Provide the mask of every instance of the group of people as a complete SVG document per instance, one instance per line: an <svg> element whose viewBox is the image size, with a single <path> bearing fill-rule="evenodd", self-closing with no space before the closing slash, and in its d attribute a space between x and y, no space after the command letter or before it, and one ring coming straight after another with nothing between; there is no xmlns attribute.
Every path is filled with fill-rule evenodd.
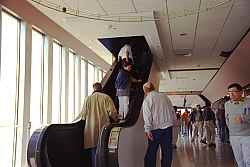
<svg viewBox="0 0 250 167"><path fill-rule="evenodd" d="M199 141L204 144L206 144L210 147L215 147L215 133L216 121L214 112L211 110L210 106L204 106L202 109L200 105L197 105L191 109L191 114L187 109L181 114L180 112L176 111L177 123L175 127L176 131L175 135L173 139L175 140L173 143L174 148L176 148L176 144L177 138L181 133L183 136L187 135L191 137L191 142L193 142L197 140L197 139L201 139ZM176 134L177 132L178 136Z"/></svg>
<svg viewBox="0 0 250 167"><path fill-rule="evenodd" d="M215 131L216 121L214 112L211 110L210 106L207 106L202 110L200 105L197 105L196 108L193 108L191 113L190 116L190 121L192 128L191 142L194 142L195 140L200 138L200 142L204 144L208 144L209 147L214 147L216 146L215 141ZM205 133L204 131L205 129Z"/></svg>
<svg viewBox="0 0 250 167"><path fill-rule="evenodd" d="M162 158L161 162L162 166L167 167L171 167L172 159L172 128L176 122L176 117L174 109L170 100L167 96L163 94L156 91L154 85L148 82L143 85L143 89L146 96L142 105L144 122L145 133L148 140L148 147L144 163L146 167L154 167L156 163L156 156L158 147L161 146ZM98 141L99 135L103 126L107 123L111 122L111 118L114 122L119 120L119 115L115 107L113 100L106 94L102 92L102 87L101 83L93 83L93 93L85 99L82 111L76 119L77 120L81 119L86 121L84 131L84 149L89 150L92 156L91 155L92 166L95 167L95 159L96 149Z"/></svg>
<svg viewBox="0 0 250 167"><path fill-rule="evenodd" d="M88 149L92 154L92 166L95 167L95 154L99 136L101 130L104 125L112 120L116 122L121 119L125 119L129 109L129 105L130 87L132 82L143 82L132 77L130 73L133 65L133 59L131 53L131 47L125 46L121 57L122 67L118 74L115 82L116 94L119 100L119 113L117 110L112 99L109 96L102 92L102 87L101 83L94 83L93 87L94 91L91 95L86 98L81 112L77 119L81 118L86 121L84 132L84 149ZM156 91L155 86L150 82L146 82L143 86L145 96L142 107L145 133L148 141L148 147L145 155L144 162L144 167L155 167L157 151L160 145L161 151L161 167L171 167L172 161L172 149L176 146L176 142L180 126L180 122L183 116L177 113L170 100L165 94ZM246 98L242 98L242 87L238 84L233 84L228 87L228 92L230 97L229 101L225 103L225 119L230 135L230 140L237 163L239 167L250 167L250 101ZM200 142L206 144L210 147L215 147L215 115L209 106L204 107L202 111L201 106L197 105L190 114L184 115L184 117L187 117L189 122L184 123L187 125L191 122L192 130L191 142L195 141L196 138L200 137ZM205 133L203 133L203 129L205 129Z"/></svg>
<svg viewBox="0 0 250 167"><path fill-rule="evenodd" d="M188 128L190 124L192 128L191 141L192 143L199 135L200 139L200 142L206 144L210 147L215 147L215 135L216 117L218 121L219 132L222 143L228 143L227 138L230 139L230 142L238 167L250 167L250 98L242 96L243 92L242 86L237 83L234 83L228 86L228 90L229 99L224 105L219 108L220 111L216 111L216 116L209 106L205 106L202 111L201 106L198 105L194 108L189 116L187 110L184 114L184 118L187 116L186 123L184 119L184 123ZM162 132L164 128L160 126L165 124L160 124L161 122L156 119L152 119L151 121L155 120L159 123L157 130L151 130L151 133L149 133L146 127L145 130L149 139L151 140L158 137L157 133ZM155 156L149 156L152 149L155 150L153 146L155 145L151 146L151 141L149 141L149 147L147 153L145 157L145 167L148 162L149 166L154 166L154 160ZM169 152L164 152L166 147L164 145L160 147L163 150L162 155L162 166L164 166L165 159L171 164L172 157ZM152 113L156 113L162 116L159 112L165 113L164 111L170 114L172 109L162 109L164 110L157 109L154 111L155 105L153 109L151 104L149 108L150 108ZM178 119L181 120L177 113L177 121L172 122L171 129L176 129L176 126L181 126L178 123ZM165 97L160 97L165 95L159 95L160 99L165 99L165 106L169 106L166 104L170 101ZM168 144L168 151L172 151L170 145L169 140L164 139ZM151 101L157 104L158 100L156 101ZM164 104L164 102L159 101L159 103ZM147 121L145 121L145 125L148 125ZM156 124L151 124L152 128ZM176 141L176 138L173 138L174 142ZM173 121L173 119L170 119L169 122ZM172 139L172 136L167 139ZM145 111L143 107L143 114ZM152 160L150 157L154 157ZM170 167L172 165L166 165ZM167 131L168 128L164 129ZM167 134L170 136L172 134ZM175 144L173 142L172 146Z"/></svg>

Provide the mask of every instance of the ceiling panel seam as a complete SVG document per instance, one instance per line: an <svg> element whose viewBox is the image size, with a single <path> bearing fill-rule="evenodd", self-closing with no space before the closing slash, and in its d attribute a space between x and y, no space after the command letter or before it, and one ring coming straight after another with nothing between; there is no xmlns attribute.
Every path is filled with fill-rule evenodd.
<svg viewBox="0 0 250 167"><path fill-rule="evenodd" d="M99 0L96 0L96 1L100 7L106 15L110 15L109 14L107 11L106 9L105 11L105 9Z"/></svg>
<svg viewBox="0 0 250 167"><path fill-rule="evenodd" d="M213 55L215 51L216 45L217 45L220 38L227 22L229 18L230 14L231 15L233 7L234 7L235 1L236 0L233 0L232 4L228 13L227 14L227 15L224 21L221 29L212 48L210 56L211 55Z"/></svg>
<svg viewBox="0 0 250 167"><path fill-rule="evenodd" d="M168 8L168 0L166 0L166 11L168 20L168 24L170 36L171 44L172 52L174 50L173 41L172 33L171 28L170 20Z"/></svg>
<svg viewBox="0 0 250 167"><path fill-rule="evenodd" d="M131 0L133 8L134 8L136 14L137 12L138 14L138 11L135 4L134 0Z"/></svg>
<svg viewBox="0 0 250 167"><path fill-rule="evenodd" d="M201 4L201 0L199 0L199 6L197 15L196 20L195 28L194 33L193 43L191 52L194 52L195 46L195 42L197 38L197 31L199 20L200 14Z"/></svg>
<svg viewBox="0 0 250 167"><path fill-rule="evenodd" d="M63 1L65 0L61 0L61 2L59 0L59 4L62 3L60 4L67 6L68 8L72 8L72 7L68 5L68 4Z"/></svg>
<svg viewBox="0 0 250 167"><path fill-rule="evenodd" d="M229 11L225 20L223 24L223 26L220 33L214 46L212 50L212 53L214 52L213 49L214 50L216 46L220 35L221 35L224 28L225 24L227 21L231 13L235 3L235 0L233 0L233 2ZM227 59L225 59L223 63L221 65L219 69L218 71L217 69L217 71L208 82L203 89L202 93L203 92L204 92L208 86L212 81L220 70L222 66L226 63ZM239 44L241 42L240 40Z"/></svg>

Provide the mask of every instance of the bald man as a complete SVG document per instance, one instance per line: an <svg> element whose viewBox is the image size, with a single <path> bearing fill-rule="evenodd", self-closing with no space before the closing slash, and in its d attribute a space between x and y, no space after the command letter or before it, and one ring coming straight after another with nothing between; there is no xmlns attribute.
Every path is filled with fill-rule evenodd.
<svg viewBox="0 0 250 167"><path fill-rule="evenodd" d="M148 82L142 86L146 96L143 103L143 109L144 127L146 135L148 139L148 146L146 154L144 160L144 167L156 167L156 159L157 151L160 144L161 147L162 158L161 161L161 167L171 167L172 161L172 128L176 122L176 117L174 109L170 100L165 94L157 92L153 84Z"/></svg>

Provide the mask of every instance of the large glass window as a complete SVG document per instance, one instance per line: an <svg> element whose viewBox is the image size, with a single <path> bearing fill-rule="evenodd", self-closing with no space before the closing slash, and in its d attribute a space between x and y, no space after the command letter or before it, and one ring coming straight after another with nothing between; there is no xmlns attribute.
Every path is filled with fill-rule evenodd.
<svg viewBox="0 0 250 167"><path fill-rule="evenodd" d="M83 103L86 96L86 64L87 62L83 59L81 59L81 108L83 105Z"/></svg>
<svg viewBox="0 0 250 167"><path fill-rule="evenodd" d="M105 77L106 73L107 72L103 71L103 79Z"/></svg>
<svg viewBox="0 0 250 167"><path fill-rule="evenodd" d="M60 92L61 84L61 76L60 78L61 70L61 58L62 48L58 43L54 42L53 43L53 75L52 92L52 123L59 123L60 121L60 106L61 90Z"/></svg>
<svg viewBox="0 0 250 167"><path fill-rule="evenodd" d="M80 93L79 88L79 83L80 81L79 74L80 60L78 56L75 56L75 112L74 116L76 117L79 113L80 101L79 97Z"/></svg>
<svg viewBox="0 0 250 167"><path fill-rule="evenodd" d="M62 61L61 68L61 123L65 123L66 121L66 98L65 100L66 94L66 82L69 82L67 81L66 80L66 74L67 76L66 71L66 51L64 47L63 49L63 53L61 59L62 57L61 63Z"/></svg>
<svg viewBox="0 0 250 167"><path fill-rule="evenodd" d="M88 64L88 95L92 94L93 90L93 85L95 78L95 70L94 65L93 65L89 63Z"/></svg>
<svg viewBox="0 0 250 167"><path fill-rule="evenodd" d="M80 101L79 96L80 98L80 84L79 86L80 80L79 76L80 64L80 58L72 52L70 52L69 55L69 89L68 110L68 117L69 122L73 121L78 114L80 110Z"/></svg>
<svg viewBox="0 0 250 167"><path fill-rule="evenodd" d="M102 70L98 70L98 77L99 75L98 81L101 82L103 77Z"/></svg>
<svg viewBox="0 0 250 167"><path fill-rule="evenodd" d="M94 82L98 82L99 80L99 73L98 72L99 70L96 66L95 69L95 77Z"/></svg>
<svg viewBox="0 0 250 167"><path fill-rule="evenodd" d="M0 73L1 71L0 78L0 91L1 89L0 98L0 132L1 136L0 151L0 166L12 166L14 154L14 143L16 124L17 106L17 102L18 70L19 45L20 29L20 24L19 20L4 12L2 12L2 30L1 35L2 33L1 39L2 43L1 50L1 60Z"/></svg>
<svg viewBox="0 0 250 167"><path fill-rule="evenodd" d="M70 123L74 118L74 114L75 108L74 104L75 98L75 89L74 85L75 75L74 76L75 70L74 65L75 59L75 55L71 52L69 52L69 87L68 91L69 89L68 104L68 119Z"/></svg>
<svg viewBox="0 0 250 167"><path fill-rule="evenodd" d="M48 122L48 92L49 94L48 90L49 76L48 77L49 71L48 72L49 66L49 53L48 55L49 51L49 41L47 37L44 37L44 51L43 68L43 124L47 124Z"/></svg>
<svg viewBox="0 0 250 167"><path fill-rule="evenodd" d="M32 30L32 49L31 76L31 87L30 106L30 115L31 129L30 134L31 136L34 131L34 130L40 127L41 127L43 121L42 120L42 88L43 84L42 79L42 67L44 40L44 36L38 32L34 30Z"/></svg>

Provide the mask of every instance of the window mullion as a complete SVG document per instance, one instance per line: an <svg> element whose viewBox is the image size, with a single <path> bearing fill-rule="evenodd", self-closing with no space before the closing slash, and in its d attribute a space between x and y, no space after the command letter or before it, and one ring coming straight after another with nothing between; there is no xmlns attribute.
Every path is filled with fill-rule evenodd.
<svg viewBox="0 0 250 167"><path fill-rule="evenodd" d="M40 57L41 59L41 83L42 81L41 85L40 100L40 108L41 108L40 112L41 110L40 115L40 122L43 126L44 120L44 97L43 99L44 95L44 81L45 83L44 78L44 58L45 48L44 43L45 45L45 38L43 34L42 51L42 56Z"/></svg>
<svg viewBox="0 0 250 167"><path fill-rule="evenodd" d="M87 61L85 61L85 66L86 64L85 69L85 75L86 73L85 78L85 86L86 84L85 89L85 98L88 94L88 83L89 85L88 81L89 77L88 78L89 73L88 75L88 67L89 69L88 65L89 66Z"/></svg>
<svg viewBox="0 0 250 167"><path fill-rule="evenodd" d="M27 160L26 154L26 150L28 143L29 137L30 123L30 104L31 84L31 54L32 38L31 40L32 34L32 26L26 23L22 23L21 30L21 36L25 36L20 40L25 41L25 42L24 46L20 46L20 50L23 50L19 53L24 55L19 55L25 57L25 69L24 74L25 72L24 85L24 99L23 104L24 102L23 109L22 108L23 112L22 119L23 117L22 138L22 149L21 153L22 157L21 161L23 166L27 165L26 158Z"/></svg>
<svg viewBox="0 0 250 167"><path fill-rule="evenodd" d="M78 81L77 79L78 85L78 103L77 110L77 114L79 114L81 107L81 56L79 55L77 55L77 63L78 69L77 67L78 73Z"/></svg>
<svg viewBox="0 0 250 167"><path fill-rule="evenodd" d="M18 37L18 53L16 59L17 57L16 72L16 85L15 102L15 107L14 124L14 129L13 127L14 133L13 148L12 165L14 167L15 167L17 154L16 149L17 151L17 138L18 122L18 117L19 97L20 75L20 44L21 40L20 35L21 24L19 23L17 28L18 34L17 39Z"/></svg>
<svg viewBox="0 0 250 167"><path fill-rule="evenodd" d="M49 125L52 121L52 89L53 81L52 83L53 79L53 41L50 36L49 38L48 36L48 56L47 54L48 62L48 97L47 108L48 106L47 111L47 122Z"/></svg>
<svg viewBox="0 0 250 167"><path fill-rule="evenodd" d="M61 115L62 115L61 111L62 105L61 101L62 93L62 53L63 49L61 45L60 47L60 51L59 60L60 64L59 62L59 93L58 91L59 95L59 114L58 112L59 116L59 123L62 123L62 120Z"/></svg>
<svg viewBox="0 0 250 167"><path fill-rule="evenodd" d="M65 57L65 82L64 80L65 84L65 122L68 122L69 118L68 109L68 101L69 97L68 99L69 93L69 49L67 48L65 48L64 55L65 53L64 57L65 55L64 59Z"/></svg>

